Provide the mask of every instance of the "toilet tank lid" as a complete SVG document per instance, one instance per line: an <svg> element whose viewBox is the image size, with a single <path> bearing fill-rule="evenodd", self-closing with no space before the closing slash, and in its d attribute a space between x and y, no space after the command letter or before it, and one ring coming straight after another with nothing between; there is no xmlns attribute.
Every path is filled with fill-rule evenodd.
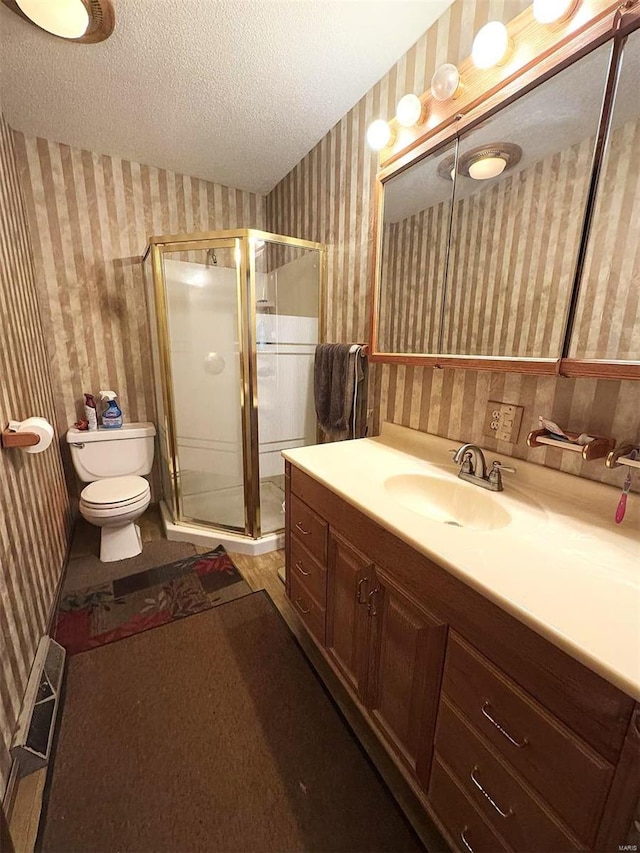
<svg viewBox="0 0 640 853"><path fill-rule="evenodd" d="M135 439L153 437L156 433L154 424L146 422L139 423L125 423L119 428L99 428L96 430L79 430L72 426L67 432L66 436L68 444L77 444L108 440L125 439Z"/></svg>

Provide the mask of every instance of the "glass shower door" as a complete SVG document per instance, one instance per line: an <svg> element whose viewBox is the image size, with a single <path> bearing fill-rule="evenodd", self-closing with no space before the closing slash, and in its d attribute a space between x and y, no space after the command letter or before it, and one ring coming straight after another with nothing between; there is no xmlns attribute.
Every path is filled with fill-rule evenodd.
<svg viewBox="0 0 640 853"><path fill-rule="evenodd" d="M149 249L143 260L143 273L149 321L154 388L156 407L156 425L157 443L162 494L172 519L177 517L173 481L173 462L170 437L170 421L171 417L166 400L163 380L162 349L160 345L160 317L157 309L158 299L156 288L162 281L159 252Z"/></svg>
<svg viewBox="0 0 640 853"><path fill-rule="evenodd" d="M211 240L161 246L167 325L167 342L169 357L168 384L172 398L177 510L178 520L217 526L241 533L249 532L245 495L246 474L243 441L243 391L244 385L241 268L241 240Z"/></svg>
<svg viewBox="0 0 640 853"><path fill-rule="evenodd" d="M316 443L316 420L313 392L313 368L315 347L319 340L319 296L321 276L321 256L319 250L292 245L264 235L264 239L251 237L254 263L255 334L256 368L257 375L260 519L261 535L280 531L284 526L284 462L280 451Z"/></svg>

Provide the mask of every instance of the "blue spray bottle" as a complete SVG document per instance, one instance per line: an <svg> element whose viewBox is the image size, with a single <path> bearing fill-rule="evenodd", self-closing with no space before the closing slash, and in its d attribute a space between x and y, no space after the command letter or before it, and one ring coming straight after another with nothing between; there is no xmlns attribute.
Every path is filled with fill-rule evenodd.
<svg viewBox="0 0 640 853"><path fill-rule="evenodd" d="M122 427L123 421L122 413L116 402L116 393L110 390L100 391L100 397L108 403L107 407L102 413L102 424L103 428L118 428Z"/></svg>

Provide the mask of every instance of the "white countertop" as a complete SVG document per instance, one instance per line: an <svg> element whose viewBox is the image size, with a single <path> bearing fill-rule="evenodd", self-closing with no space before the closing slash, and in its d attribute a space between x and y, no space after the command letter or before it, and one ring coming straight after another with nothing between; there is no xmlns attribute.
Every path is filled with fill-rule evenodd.
<svg viewBox="0 0 640 853"><path fill-rule="evenodd" d="M620 493L618 489L485 450L488 466L496 458L517 468L516 474L503 474L504 492L486 492L512 515L509 525L489 531L455 527L428 518L398 503L384 484L389 477L414 473L457 479L458 467L448 452L460 443L386 423L380 437L312 446L283 452L285 458L419 551L640 702L640 494L629 494L624 522L616 526L614 516ZM463 483L468 489L485 492L479 486ZM625 474L620 467L620 485Z"/></svg>

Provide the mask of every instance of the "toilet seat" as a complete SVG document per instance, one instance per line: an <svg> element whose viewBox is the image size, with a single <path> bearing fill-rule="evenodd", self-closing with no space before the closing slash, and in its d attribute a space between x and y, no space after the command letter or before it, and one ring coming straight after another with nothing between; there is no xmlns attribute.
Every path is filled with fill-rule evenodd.
<svg viewBox="0 0 640 853"><path fill-rule="evenodd" d="M147 493L136 500L122 504L99 505L95 504L88 504L81 500L79 505L79 509L84 518L91 519L107 519L128 516L139 511L138 515L145 510L150 502L150 494Z"/></svg>
<svg viewBox="0 0 640 853"><path fill-rule="evenodd" d="M148 481L139 476L126 476L102 479L91 483L82 490L80 500L88 510L115 510L129 507L140 502L148 497L150 493L150 487Z"/></svg>

